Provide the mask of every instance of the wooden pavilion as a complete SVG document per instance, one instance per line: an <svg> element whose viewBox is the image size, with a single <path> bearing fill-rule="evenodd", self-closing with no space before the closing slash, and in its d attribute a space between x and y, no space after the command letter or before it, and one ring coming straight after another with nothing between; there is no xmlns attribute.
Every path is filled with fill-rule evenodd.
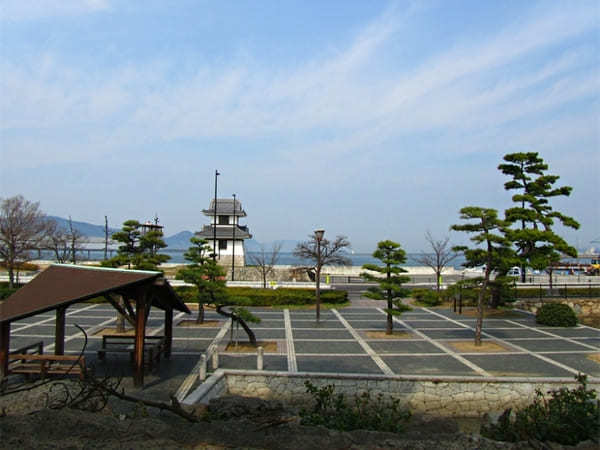
<svg viewBox="0 0 600 450"><path fill-rule="evenodd" d="M0 381L9 373L9 350L11 322L53 310L56 310L55 343L55 355L64 355L66 311L70 305L97 297L103 297L132 324L135 330L134 349L134 384L142 387L144 376L144 347L147 321L152 305L165 311L164 333L165 337L165 358L170 356L172 341L173 310L191 313L172 288L161 272L114 269L55 264L51 266L0 304ZM123 297L122 305L117 299L116 295Z"/></svg>

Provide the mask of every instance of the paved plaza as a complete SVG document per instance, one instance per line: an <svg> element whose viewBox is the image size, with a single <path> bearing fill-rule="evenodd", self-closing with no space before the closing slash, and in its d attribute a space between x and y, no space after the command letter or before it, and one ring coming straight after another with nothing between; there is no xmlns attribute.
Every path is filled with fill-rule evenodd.
<svg viewBox="0 0 600 450"><path fill-rule="evenodd" d="M401 333L391 339L382 335L386 324L386 312L367 301L353 302L357 306L322 311L320 324L316 324L314 311L252 308L252 313L261 318L261 323L251 325L259 341L275 343L272 350L265 353L263 370L301 372L400 375L502 377L572 377L580 371L592 377L600 377L600 330L589 327L562 328L538 326L531 314L515 311L506 313L503 317L486 318L484 322L484 342L493 342L503 347L503 351L477 352L461 351L456 343L473 341L475 319L454 313L446 309L416 308L395 319L394 330ZM170 390L175 390L194 369L201 355L213 344L220 349L219 366L223 368L256 369L256 354L226 352L225 347L231 336L230 323L212 311L208 311L205 319L218 321L213 326L197 327L174 326L173 353L171 360L162 362L158 372L146 378L150 383L162 384L167 378ZM88 341L85 353L87 365L94 365L99 373L131 375L127 354L109 354L105 361L96 361L97 351L101 345L101 336L93 336L98 330L115 325L115 310L107 304L77 304L67 310L65 349L67 354L78 354L84 346L84 337L73 324L77 324L87 330ZM55 315L49 312L12 323L10 347L14 349L42 340L47 353L53 352ZM148 320L148 335L163 334L163 312L153 309ZM182 313L175 316L175 323L191 318ZM240 340L246 340L245 334L239 329Z"/></svg>

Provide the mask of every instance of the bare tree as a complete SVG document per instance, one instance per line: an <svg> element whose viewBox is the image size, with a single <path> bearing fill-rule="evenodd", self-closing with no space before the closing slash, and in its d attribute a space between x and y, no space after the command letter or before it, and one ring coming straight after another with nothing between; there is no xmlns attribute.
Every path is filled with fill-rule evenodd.
<svg viewBox="0 0 600 450"><path fill-rule="evenodd" d="M61 264L67 262L70 254L69 241L67 234L64 229L60 227L56 221L51 220L49 225L50 227L49 234L46 242L48 247L54 253L56 261Z"/></svg>
<svg viewBox="0 0 600 450"><path fill-rule="evenodd" d="M67 235L69 243L70 252L72 264L76 264L77 260L77 252L83 250L83 243L87 242L87 238L78 230L74 228L71 216L69 216L68 223L68 230Z"/></svg>
<svg viewBox="0 0 600 450"><path fill-rule="evenodd" d="M316 291L316 320L320 321L320 279L322 267L326 265L350 265L351 261L348 257L344 255L344 250L350 246L350 243L345 236L337 236L333 242L323 238L319 240L316 232L309 236L309 240L299 243L294 250L293 254L301 259L310 261L315 264L307 268L315 271Z"/></svg>
<svg viewBox="0 0 600 450"><path fill-rule="evenodd" d="M14 287L15 270L22 263L30 260L30 251L40 247L41 243L48 235L52 228L51 222L46 219L46 215L39 209L39 203L32 203L20 195L0 200L0 256L4 261L8 271L10 287Z"/></svg>
<svg viewBox="0 0 600 450"><path fill-rule="evenodd" d="M434 239L429 230L425 235L425 239L430 245L433 253L428 253L422 252L421 256L417 260L417 261L431 268L436 275L436 286L438 293L440 290L441 275L445 267L458 256L458 253L454 252L449 244L449 237L439 240Z"/></svg>
<svg viewBox="0 0 600 450"><path fill-rule="evenodd" d="M249 254L249 259L251 263L259 273L263 282L263 288L267 288L267 277L272 274L274 274L274 267L277 263L282 245L283 244L277 242L273 244L270 252L265 251L264 245L261 245L260 252Z"/></svg>
<svg viewBox="0 0 600 450"><path fill-rule="evenodd" d="M73 226L71 216L67 223L67 229L61 226L54 220L49 220L48 236L44 244L54 253L57 262L64 263L70 260L75 264L77 260L77 252L83 250L83 244L88 240L82 233Z"/></svg>

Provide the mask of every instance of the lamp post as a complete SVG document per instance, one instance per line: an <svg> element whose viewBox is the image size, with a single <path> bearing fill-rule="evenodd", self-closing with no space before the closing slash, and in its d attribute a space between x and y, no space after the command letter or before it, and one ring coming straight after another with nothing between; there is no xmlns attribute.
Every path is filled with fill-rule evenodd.
<svg viewBox="0 0 600 450"><path fill-rule="evenodd" d="M233 198L233 235L232 240L233 238L232 259L232 281L236 280L235 279L235 247L236 243L235 238L235 233L237 225L236 224L236 193L232 194Z"/></svg>
<svg viewBox="0 0 600 450"><path fill-rule="evenodd" d="M215 181L214 204L214 214L213 237L213 261L217 262L216 261L217 251L216 243L217 219L217 178L220 174L217 169L216 171L215 169Z"/></svg>
<svg viewBox="0 0 600 450"><path fill-rule="evenodd" d="M317 255L316 278L316 319L318 323L320 320L320 277L322 264L321 255L321 242L324 236L325 230L319 229L314 231L315 238L317 242Z"/></svg>

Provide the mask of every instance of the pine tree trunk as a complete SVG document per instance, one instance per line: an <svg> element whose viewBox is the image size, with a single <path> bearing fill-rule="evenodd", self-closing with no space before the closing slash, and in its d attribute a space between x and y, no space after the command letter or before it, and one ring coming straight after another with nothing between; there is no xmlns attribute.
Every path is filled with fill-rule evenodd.
<svg viewBox="0 0 600 450"><path fill-rule="evenodd" d="M197 324L203 324L205 319L205 313L204 304L201 302L199 302L198 309L198 313L196 321Z"/></svg>
<svg viewBox="0 0 600 450"><path fill-rule="evenodd" d="M386 334L389 335L393 334L393 318L391 312L393 306L392 297L392 293L391 289L387 289L387 305L388 309L387 320ZM391 276L390 267L391 265L387 264L387 281L389 284Z"/></svg>
<svg viewBox="0 0 600 450"><path fill-rule="evenodd" d="M125 318L122 314L118 313L117 312L116 327L116 332L119 333L123 333L126 331L125 326ZM117 300L120 306L124 307L124 301L122 297L123 296L119 296L118 300Z"/></svg>

